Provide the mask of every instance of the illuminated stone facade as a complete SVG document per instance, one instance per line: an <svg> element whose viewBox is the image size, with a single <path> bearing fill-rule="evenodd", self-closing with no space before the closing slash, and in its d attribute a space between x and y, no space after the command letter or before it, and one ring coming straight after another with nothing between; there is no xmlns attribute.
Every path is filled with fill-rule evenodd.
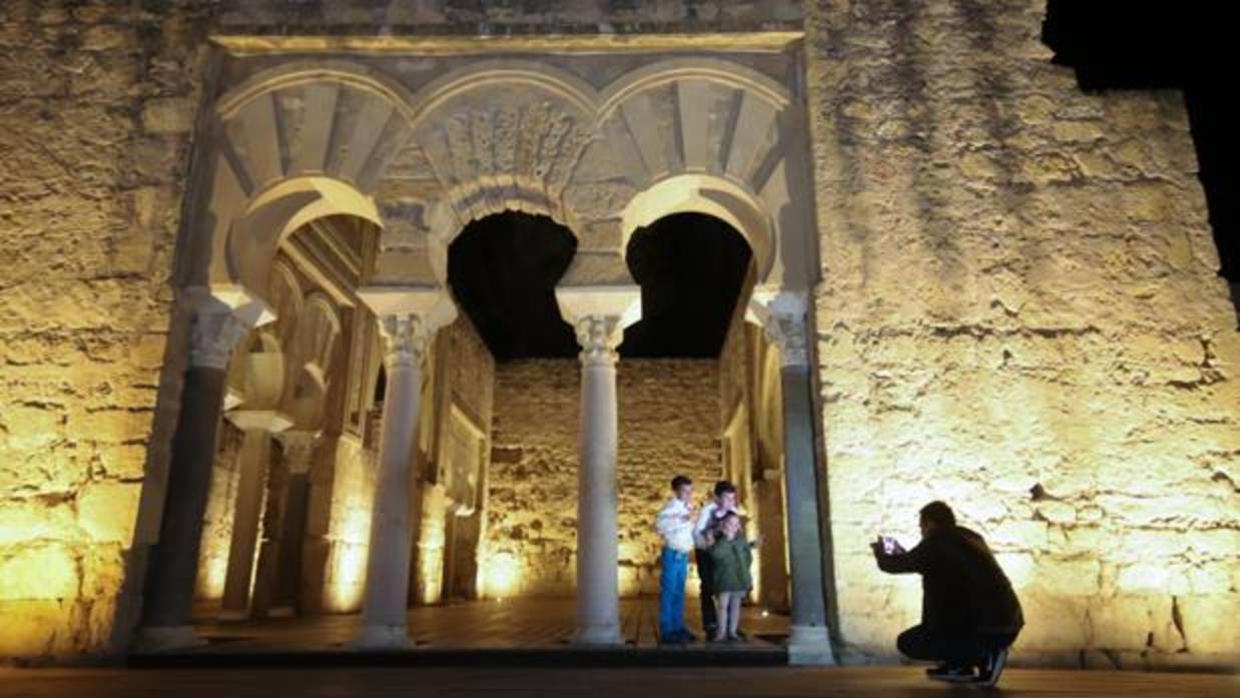
<svg viewBox="0 0 1240 698"><path fill-rule="evenodd" d="M232 354L224 408L260 401L313 443L308 456L280 441L253 567L281 549L271 512L295 511L295 474L306 478L300 603L306 612L356 611L362 603L380 449L381 345L363 286L443 288L445 249L467 221L510 208L556 217L578 235L578 256L561 285L579 292L632 287L622 252L633 229L673 212L695 211L720 217L744 234L755 254L754 293L739 313L767 326L779 292L810 297L819 468L828 489L828 581L840 658L890 655L893 634L916 615L916 585L876 574L864 544L880 530L912 537L918 505L942 496L996 545L1024 600L1030 623L1017 648L1023 657L1129 666L1228 662L1240 654L1240 497L1236 485L1236 321L1210 237L1183 106L1177 93L1081 94L1069 70L1053 66L1038 37L1043 3L637 2L498 3L483 13L475 3L283 3L186 0L161 13L117 3L8 2L0 13L0 149L5 161L0 219L0 541L0 656L54 656L124 651L139 621L151 547L177 501L165 501L196 304L208 287L218 303L270 312ZM487 551L485 479L492 423L504 425L489 357L458 323L440 331L423 362L411 493L412 602L436 601L447 563L457 592L470 595L468 549ZM715 432L727 473L747 473L762 528L782 517L780 354L738 323L719 366ZM221 594L234 489L218 476L211 486L198 580L203 599ZM279 354L278 386L256 370ZM787 572L769 558L759 578ZM225 450L214 473L233 472Z"/></svg>
<svg viewBox="0 0 1240 698"><path fill-rule="evenodd" d="M919 610L916 582L874 575L866 541L880 530L915 538L917 505L943 497L990 540L1019 590L1029 623L1017 646L1024 652L1066 653L1080 648L1091 665L1153 666L1240 651L1240 631L1224 619L1240 615L1240 493L1237 489L1237 340L1235 315L1210 234L1182 97L1177 93L1081 93L1070 70L1054 66L1039 39L1042 3L936 3L917 10L893 4L818 2L807 6L808 64L822 250L822 281L816 293L819 359L841 632L848 640L879 651Z"/></svg>

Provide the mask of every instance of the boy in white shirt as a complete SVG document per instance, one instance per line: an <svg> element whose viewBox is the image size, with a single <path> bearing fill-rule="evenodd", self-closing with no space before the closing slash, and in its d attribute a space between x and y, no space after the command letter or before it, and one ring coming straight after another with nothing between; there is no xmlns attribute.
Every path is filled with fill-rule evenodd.
<svg viewBox="0 0 1240 698"><path fill-rule="evenodd" d="M671 482L673 498L667 502L656 517L655 528L664 540L661 556L661 581L659 615L659 644L685 644L696 639L685 629L683 619L684 595L689 555L695 548L694 515L692 504L693 485L691 479L678 474Z"/></svg>

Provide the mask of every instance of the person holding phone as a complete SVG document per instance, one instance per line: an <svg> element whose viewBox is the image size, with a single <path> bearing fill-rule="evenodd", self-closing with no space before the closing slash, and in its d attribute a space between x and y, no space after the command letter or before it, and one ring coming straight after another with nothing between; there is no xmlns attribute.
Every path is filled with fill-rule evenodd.
<svg viewBox="0 0 1240 698"><path fill-rule="evenodd" d="M938 666L927 670L929 678L994 686L1007 661L1008 650L1024 624L1022 609L1009 581L981 536L975 532L957 524L954 513L946 503L934 500L918 512L922 541L908 552L893 538L880 535L871 545L878 567L891 574L916 573L923 577L922 623L899 634L897 641L899 652L912 659L940 662Z"/></svg>

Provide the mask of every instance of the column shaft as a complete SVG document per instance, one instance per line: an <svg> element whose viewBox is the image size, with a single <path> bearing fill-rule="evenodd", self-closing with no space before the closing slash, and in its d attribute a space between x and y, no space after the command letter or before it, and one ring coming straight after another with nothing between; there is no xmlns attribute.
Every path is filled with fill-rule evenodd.
<svg viewBox="0 0 1240 698"><path fill-rule="evenodd" d="M420 403L420 369L415 362L389 362L386 369L387 383L384 402L376 483L363 606L363 628L357 644L362 646L387 647L407 645L407 604L411 554L410 499L410 466Z"/></svg>
<svg viewBox="0 0 1240 698"><path fill-rule="evenodd" d="M787 530L791 583L791 622L789 638L789 661L794 664L833 664L834 658L826 622L826 592L824 572L824 551L821 524L820 474L816 457L815 430L809 357L807 299L805 295L793 292L780 292L770 303L765 327L768 338L779 347L781 362L781 386L783 417Z"/></svg>
<svg viewBox="0 0 1240 698"><path fill-rule="evenodd" d="M201 643L193 634L190 623L204 515L206 509L221 411L225 392L226 376L223 367L191 366L185 374L180 413L172 444L165 509L161 524L159 541L151 549L144 589L142 624L137 646L141 649L157 649Z"/></svg>
<svg viewBox="0 0 1240 698"><path fill-rule="evenodd" d="M150 550L143 589L144 599L140 626L135 641L136 649L150 651L202 644L191 628L191 618L204 515L207 506L219 424L227 386L226 370L233 348L254 327L274 319L262 303L233 288L224 300L209 295L197 297L199 304L191 328L191 353L182 388L181 404L171 450L159 539Z"/></svg>
<svg viewBox="0 0 1240 698"><path fill-rule="evenodd" d="M809 370L807 366L785 366L781 371L788 534L792 598L791 603L790 659L796 663L810 664L833 663L826 622L825 591L823 572L824 551L820 526L819 485L814 450L813 414L811 407Z"/></svg>
<svg viewBox="0 0 1240 698"><path fill-rule="evenodd" d="M576 586L577 616L576 641L582 644L622 644L619 620L618 579L618 545L616 467L618 426L615 359L588 359L583 359L580 428L580 450L577 546L577 575Z"/></svg>
<svg viewBox="0 0 1240 698"><path fill-rule="evenodd" d="M260 519L262 515L270 451L271 434L264 428L250 428L245 430L243 443L239 455L239 472L233 519L233 526L223 596L221 618L227 620L239 620L247 617L248 613Z"/></svg>

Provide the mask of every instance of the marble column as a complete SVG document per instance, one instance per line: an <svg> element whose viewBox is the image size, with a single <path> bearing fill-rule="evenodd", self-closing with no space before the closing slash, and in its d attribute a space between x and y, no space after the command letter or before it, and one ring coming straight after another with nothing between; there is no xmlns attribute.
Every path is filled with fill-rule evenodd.
<svg viewBox="0 0 1240 698"><path fill-rule="evenodd" d="M640 290L636 286L598 289L582 288L557 289L562 314L574 325L579 345L582 370L580 407L576 569L576 624L574 642L581 645L611 646L624 644L619 617L618 542L616 464L618 432L618 413L616 383L617 348L623 338L623 329L640 317Z"/></svg>
<svg viewBox="0 0 1240 698"><path fill-rule="evenodd" d="M805 665L835 664L835 660L826 622L824 571L824 556L830 554L824 547L821 529L819 477L823 476L815 455L814 419L807 330L807 298L805 294L781 292L767 304L764 328L768 339L779 348L781 361L781 392L782 396L787 528L792 595L789 652L790 663Z"/></svg>
<svg viewBox="0 0 1240 698"><path fill-rule="evenodd" d="M411 645L407 627L407 606L411 557L410 494L410 475L420 406L423 358L436 330L455 319L456 310L442 289L371 288L359 293L377 317L383 343L386 381L364 595L361 630L353 645L362 649L397 649Z"/></svg>
<svg viewBox="0 0 1240 698"><path fill-rule="evenodd" d="M234 502L233 523L220 617L224 621L242 620L249 617L259 531L267 492L271 442L274 435L291 426L290 420L281 413L271 410L236 410L225 414L226 418L244 432L244 437L238 457L239 461L237 490Z"/></svg>
<svg viewBox="0 0 1240 698"><path fill-rule="evenodd" d="M154 651L203 644L191 628L191 614L203 523L216 447L219 419L226 393L226 370L234 347L254 328L275 319L263 302L237 289L213 292L194 288L187 296L196 306L191 335L191 354L182 389L181 406L173 439L159 539L149 553L141 621L135 640L135 650Z"/></svg>

